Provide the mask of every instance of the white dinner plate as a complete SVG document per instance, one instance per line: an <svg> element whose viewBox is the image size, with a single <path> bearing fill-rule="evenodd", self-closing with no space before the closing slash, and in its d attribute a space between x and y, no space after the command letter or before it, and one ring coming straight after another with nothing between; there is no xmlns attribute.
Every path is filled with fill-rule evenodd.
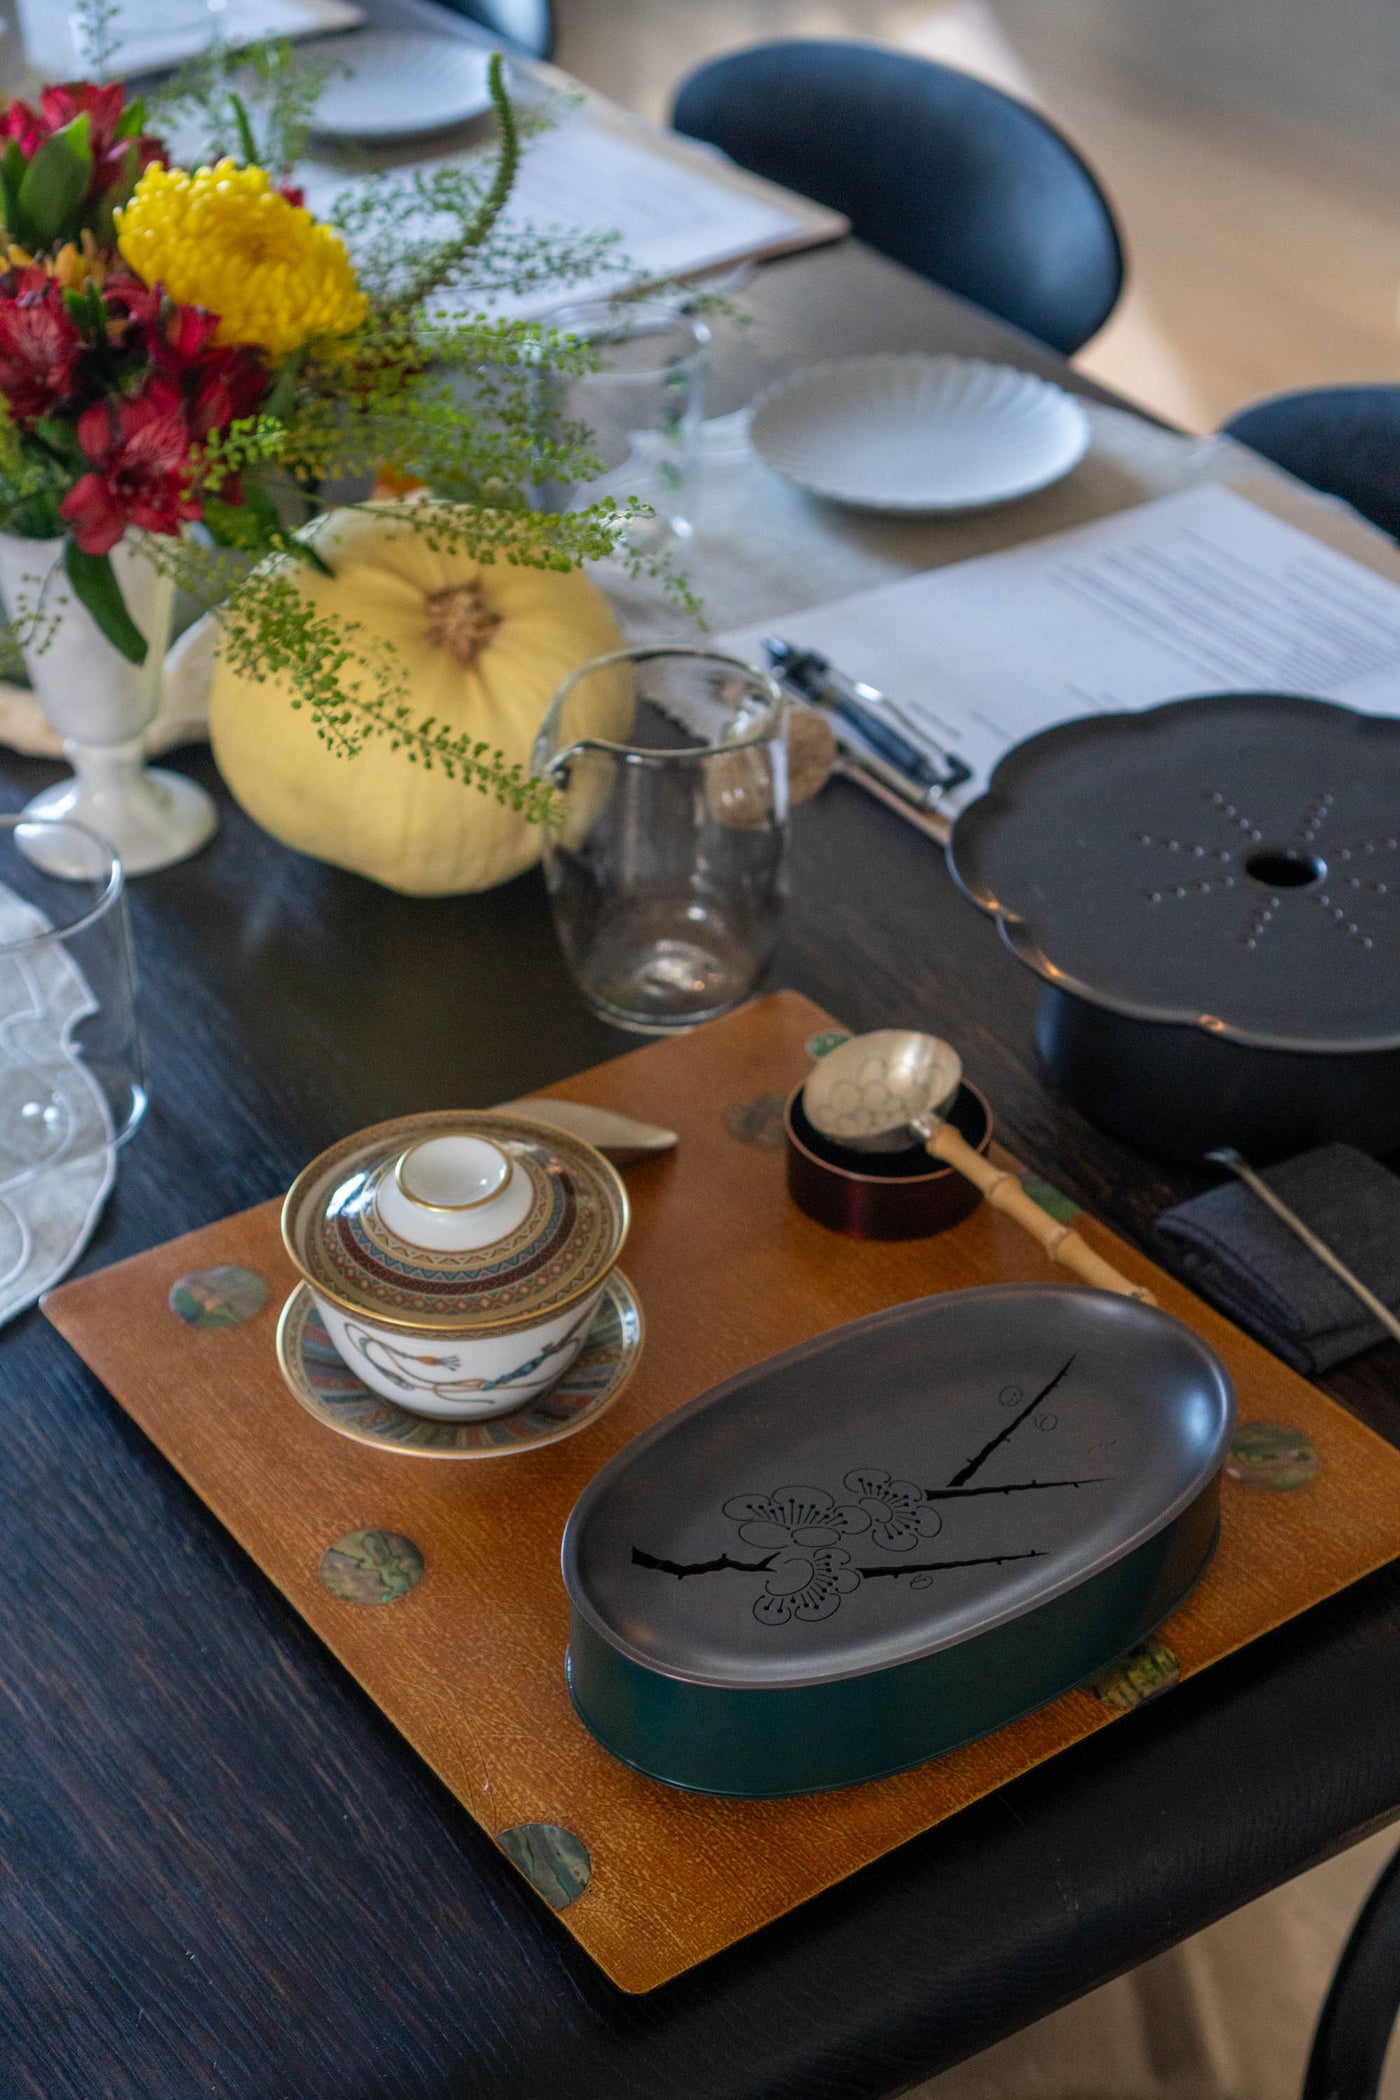
<svg viewBox="0 0 1400 2100"><path fill-rule="evenodd" d="M1065 475L1082 457L1091 438L1088 420L1077 401L1046 380L1011 367L947 355L887 354L846 359L808 367L767 390L754 405L750 430L754 448L767 463L810 492L856 507L891 512L957 511L992 505L1041 489Z"/></svg>
<svg viewBox="0 0 1400 2100"><path fill-rule="evenodd" d="M318 42L312 53L315 63L329 68L330 76L312 119L317 134L370 141L396 139L464 123L490 108L487 80L489 54L462 39L431 34L369 31Z"/></svg>

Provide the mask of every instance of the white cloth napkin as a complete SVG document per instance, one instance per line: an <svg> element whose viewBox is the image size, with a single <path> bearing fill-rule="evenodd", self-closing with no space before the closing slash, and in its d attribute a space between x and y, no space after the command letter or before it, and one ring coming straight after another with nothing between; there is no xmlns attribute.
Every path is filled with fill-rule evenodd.
<svg viewBox="0 0 1400 2100"><path fill-rule="evenodd" d="M116 1156L110 1108L100 1086L73 1046L74 1029L97 1008L90 988L69 953L57 942L30 951L0 951L0 1325L9 1321L67 1272L86 1246L115 1178ZM50 929L40 910L0 885L0 942L13 942Z"/></svg>

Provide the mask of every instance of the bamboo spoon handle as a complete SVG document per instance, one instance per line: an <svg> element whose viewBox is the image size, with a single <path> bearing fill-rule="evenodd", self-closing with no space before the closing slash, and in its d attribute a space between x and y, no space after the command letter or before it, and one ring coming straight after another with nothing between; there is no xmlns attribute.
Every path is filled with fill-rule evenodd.
<svg viewBox="0 0 1400 2100"><path fill-rule="evenodd" d="M995 1167L974 1149L947 1123L941 1124L926 1141L926 1149L976 1185L988 1203L1004 1212L1039 1242L1051 1260L1066 1267L1087 1283L1153 1305L1156 1301L1148 1290L1134 1285L1100 1255L1072 1227L1056 1221L1027 1194L1013 1173Z"/></svg>

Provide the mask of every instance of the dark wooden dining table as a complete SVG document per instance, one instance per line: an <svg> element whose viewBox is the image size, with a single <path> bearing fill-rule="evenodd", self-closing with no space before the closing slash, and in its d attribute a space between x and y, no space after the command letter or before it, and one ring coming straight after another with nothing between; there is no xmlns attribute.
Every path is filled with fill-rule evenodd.
<svg viewBox="0 0 1400 2100"><path fill-rule="evenodd" d="M1400 1566L1388 1567L659 1991L629 1998L609 1983L36 1311L0 1333L0 1481L6 1546L0 1603L0 2096L85 2100L862 2100L899 2091L1146 1958L1400 1813ZM280 848L231 805L204 750L178 760L219 796L223 828L205 852L131 885L152 1097L84 1266L102 1265L277 1193L323 1144L358 1126L405 1111L515 1097L631 1046L585 1011L561 966L538 874L477 897L411 901ZM1131 1238L1194 1184L1105 1139L1041 1084L1030 1044L1035 985L954 886L931 842L846 783L835 783L794 820L791 903L770 983L803 990L857 1028L937 1020L995 1104L1004 1138L1022 1156ZM715 409L743 401L765 377L812 357L873 348L949 349L1002 357L1082 386L1055 356L850 242L768 267L744 298L753 321L717 345ZM1327 1387L1385 1434L1400 1439L1400 1352L1388 1345L1339 1370ZM5 757L0 792L13 807L55 775L43 762Z"/></svg>

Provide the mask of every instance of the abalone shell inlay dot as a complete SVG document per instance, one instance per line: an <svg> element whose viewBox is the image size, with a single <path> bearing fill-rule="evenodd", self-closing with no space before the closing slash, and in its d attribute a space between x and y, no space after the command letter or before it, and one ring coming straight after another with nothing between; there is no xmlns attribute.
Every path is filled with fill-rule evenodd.
<svg viewBox="0 0 1400 2100"><path fill-rule="evenodd" d="M1252 1422L1241 1424L1231 1444L1225 1470L1226 1476L1242 1485L1272 1492L1293 1492L1311 1483L1317 1476L1321 1462L1315 1447L1305 1434L1282 1425Z"/></svg>
<svg viewBox="0 0 1400 2100"><path fill-rule="evenodd" d="M1091 1680L1089 1687L1101 1701L1121 1711L1130 1711L1180 1683L1180 1665L1174 1652L1161 1640L1152 1637L1117 1663Z"/></svg>
<svg viewBox="0 0 1400 2100"><path fill-rule="evenodd" d="M335 1541L322 1556L319 1569L321 1582L334 1595L345 1601L368 1605L391 1603L414 1589L424 1574L424 1559L417 1545L404 1535L385 1530L353 1530Z"/></svg>
<svg viewBox="0 0 1400 2100"><path fill-rule="evenodd" d="M761 1094L732 1104L725 1111L725 1123L728 1134L739 1142L758 1149L779 1150L785 1143L784 1123L785 1097L777 1094Z"/></svg>
<svg viewBox="0 0 1400 2100"><path fill-rule="evenodd" d="M270 1288L260 1274L241 1266L223 1263L180 1277L170 1289L168 1301L171 1310L185 1323L205 1329L225 1329L242 1325L256 1316L267 1303Z"/></svg>
<svg viewBox="0 0 1400 2100"><path fill-rule="evenodd" d="M585 1891L591 1877L591 1857L583 1841L566 1828L550 1823L523 1823L498 1833L497 1843L541 1897L557 1911L565 1909Z"/></svg>

